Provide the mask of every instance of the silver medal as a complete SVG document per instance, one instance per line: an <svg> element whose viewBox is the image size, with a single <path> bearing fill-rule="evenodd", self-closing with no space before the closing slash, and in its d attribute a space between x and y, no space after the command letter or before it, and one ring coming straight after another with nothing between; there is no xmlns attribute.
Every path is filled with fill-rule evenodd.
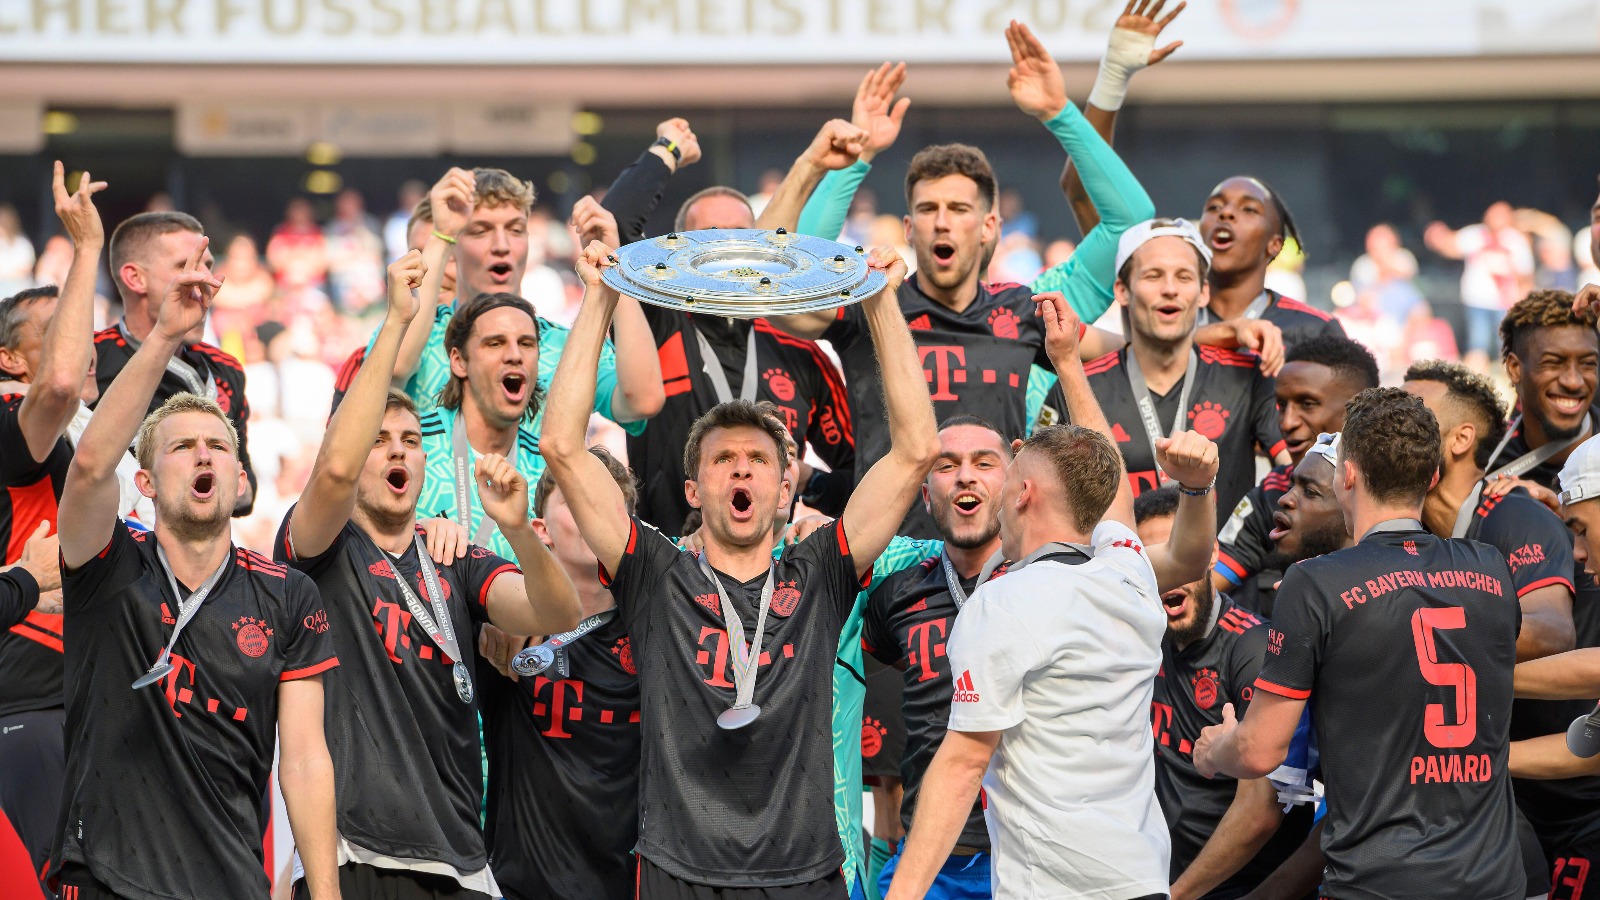
<svg viewBox="0 0 1600 900"><path fill-rule="evenodd" d="M453 675L457 694L463 703L471 703L473 698L473 686L465 664L461 662L456 662L453 668Z"/></svg>
<svg viewBox="0 0 1600 900"><path fill-rule="evenodd" d="M541 644L525 648L513 657L511 664L512 669L520 675L526 677L536 675L545 671L554 663L557 654L551 649Z"/></svg>
<svg viewBox="0 0 1600 900"><path fill-rule="evenodd" d="M140 677L132 683L132 689L138 690L159 682L174 669L171 663L162 658L153 665L146 674Z"/></svg>
<svg viewBox="0 0 1600 900"><path fill-rule="evenodd" d="M719 727L725 730L735 730L740 729L752 723L759 717L761 710L760 706L753 703L745 706L735 706L728 709L719 714L716 721Z"/></svg>

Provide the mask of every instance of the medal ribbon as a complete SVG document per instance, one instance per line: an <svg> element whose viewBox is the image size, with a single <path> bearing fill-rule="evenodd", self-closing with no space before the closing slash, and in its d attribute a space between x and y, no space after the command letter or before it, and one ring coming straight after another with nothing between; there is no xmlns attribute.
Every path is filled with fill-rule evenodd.
<svg viewBox="0 0 1600 900"><path fill-rule="evenodd" d="M711 345L701 332L691 324L695 334L703 364L703 370L710 380L719 404L730 402L733 398L722 364ZM747 341L747 352L740 394L740 400L754 401L758 382L755 327L752 322Z"/></svg>
<svg viewBox="0 0 1600 900"><path fill-rule="evenodd" d="M443 594L433 562L428 555L421 536L415 534L414 542L429 601L426 606L408 584L396 561L392 567L395 579L413 616L450 660L459 665L463 663L448 607Z"/></svg>
<svg viewBox="0 0 1600 900"><path fill-rule="evenodd" d="M181 589L173 573L164 549L157 543L158 558L167 577L179 610L171 635L149 671L154 672L168 662L172 651L182 631L192 619L226 571L227 563L233 552L232 544L223 561L187 599L182 598ZM139 687L146 686L135 683Z"/></svg>
<svg viewBox="0 0 1600 900"><path fill-rule="evenodd" d="M452 459L457 519L465 530L473 535L471 542L482 546L497 532L498 526L487 514L483 514L476 532L472 527L473 506L472 501L473 481L471 465L471 451L459 410L455 414L452 431ZM514 440L512 452L508 460L513 469L517 468L520 444Z"/></svg>
<svg viewBox="0 0 1600 900"><path fill-rule="evenodd" d="M571 665L565 648L590 633L598 629L615 617L618 610L614 607L585 618L573 629L550 637L539 645L528 647L516 654L511 663L513 670L524 676L536 675L553 665L559 675L564 679L571 675Z"/></svg>
<svg viewBox="0 0 1600 900"><path fill-rule="evenodd" d="M1164 430L1159 421L1152 396L1135 353L1131 345L1127 350L1125 367L1130 388L1134 396L1150 447L1152 464L1155 468L1160 483L1164 484L1170 480L1157 461L1156 440L1177 433L1183 421L1189 398L1196 376L1198 361L1198 351L1191 345L1172 427Z"/></svg>
<svg viewBox="0 0 1600 900"><path fill-rule="evenodd" d="M736 691L735 708L749 707L753 702L765 624L775 586L775 563L771 564L761 592L755 636L751 644L746 645L744 623L731 602L721 581L702 552L699 562L702 570L715 586L724 614L731 650L730 656Z"/></svg>

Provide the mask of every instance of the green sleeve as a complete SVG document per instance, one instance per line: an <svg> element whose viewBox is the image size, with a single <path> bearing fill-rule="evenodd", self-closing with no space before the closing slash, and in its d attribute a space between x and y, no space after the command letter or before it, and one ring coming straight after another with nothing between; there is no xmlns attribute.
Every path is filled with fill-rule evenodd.
<svg viewBox="0 0 1600 900"><path fill-rule="evenodd" d="M842 232L854 194L871 168L870 164L858 160L847 168L826 173L802 210L797 227L798 233L835 240Z"/></svg>

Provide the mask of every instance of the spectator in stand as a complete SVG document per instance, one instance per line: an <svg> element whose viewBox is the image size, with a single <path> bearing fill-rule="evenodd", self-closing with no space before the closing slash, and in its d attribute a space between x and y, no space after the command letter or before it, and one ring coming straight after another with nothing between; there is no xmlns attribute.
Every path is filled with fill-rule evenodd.
<svg viewBox="0 0 1600 900"><path fill-rule="evenodd" d="M1066 263L1076 251L1076 244L1070 240L1063 238L1057 238L1045 246L1043 264L1046 270L1053 269Z"/></svg>
<svg viewBox="0 0 1600 900"><path fill-rule="evenodd" d="M66 236L58 234L47 239L37 258L33 275L35 286L58 285L62 284L69 269L73 255L73 247L71 241Z"/></svg>
<svg viewBox="0 0 1600 900"><path fill-rule="evenodd" d="M377 220L365 212L363 196L355 189L347 188L336 197L334 216L323 229L327 256L329 289L331 298L339 310L349 315L360 315L384 294L383 267L384 248Z"/></svg>
<svg viewBox="0 0 1600 900"><path fill-rule="evenodd" d="M1425 300L1415 282L1418 266L1415 256L1403 246L1396 230L1389 223L1381 223L1369 229L1365 241L1365 253L1356 260L1351 268L1350 281L1358 295L1373 293L1375 306L1383 316L1395 323L1406 323Z"/></svg>
<svg viewBox="0 0 1600 900"><path fill-rule="evenodd" d="M223 278L224 286L217 292L211 314L211 326L218 338L220 347L243 362L245 358L245 345L251 332L269 317L268 305L276 292L276 283L271 274L262 264L256 243L248 234L239 233L229 241L217 271Z"/></svg>
<svg viewBox="0 0 1600 900"><path fill-rule="evenodd" d="M1285 237L1283 249L1279 253L1268 265L1265 283L1266 289L1291 298L1308 298L1306 285L1303 276L1307 255L1297 238L1291 235Z"/></svg>
<svg viewBox="0 0 1600 900"><path fill-rule="evenodd" d="M1486 211L1482 222L1455 231L1440 221L1430 224L1424 234L1425 245L1441 256L1465 261L1460 284L1461 301L1466 308L1467 337L1465 362L1478 372L1487 372L1490 351L1494 348L1497 329L1507 309L1533 288L1534 254L1527 238L1515 228L1513 208L1507 202L1493 203Z"/></svg>
<svg viewBox="0 0 1600 900"><path fill-rule="evenodd" d="M410 179L402 183L398 191L397 206L387 219L383 227L383 237L387 255L387 261L392 261L405 254L410 247L409 234L410 221L414 210L427 196L427 186L422 180Z"/></svg>
<svg viewBox="0 0 1600 900"><path fill-rule="evenodd" d="M0 204L0 297L9 296L32 286L35 252L34 247L23 232L19 215L11 203Z"/></svg>
<svg viewBox="0 0 1600 900"><path fill-rule="evenodd" d="M762 173L758 181L758 191L749 196L750 205L755 216L759 217L783 180L785 172L775 169L768 169Z"/></svg>
<svg viewBox="0 0 1600 900"><path fill-rule="evenodd" d="M1021 234L1032 241L1038 238L1039 229L1037 217L1025 208L1023 196L1016 188L1005 188L1000 191L998 204L1001 221L1002 240L1016 234Z"/></svg>
<svg viewBox="0 0 1600 900"><path fill-rule="evenodd" d="M310 202L302 197L296 197L287 203L284 221L274 231L266 247L267 260L278 281L279 286L286 292L299 292L309 288L321 289L325 283L328 268L327 247L323 233L316 223Z"/></svg>
<svg viewBox="0 0 1600 900"><path fill-rule="evenodd" d="M1574 258L1578 268L1578 280L1580 287L1586 284L1600 284L1600 266L1591 245L1600 234L1600 229L1590 226L1582 229L1575 234L1573 242ZM1596 204L1596 217L1600 219L1600 204Z"/></svg>

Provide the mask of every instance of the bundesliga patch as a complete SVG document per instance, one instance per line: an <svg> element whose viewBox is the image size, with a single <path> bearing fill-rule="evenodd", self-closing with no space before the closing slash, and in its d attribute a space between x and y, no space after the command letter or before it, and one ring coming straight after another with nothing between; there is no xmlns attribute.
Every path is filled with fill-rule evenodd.
<svg viewBox="0 0 1600 900"><path fill-rule="evenodd" d="M1255 511L1248 495L1241 498L1217 538L1220 543L1227 544L1235 543L1246 521Z"/></svg>

